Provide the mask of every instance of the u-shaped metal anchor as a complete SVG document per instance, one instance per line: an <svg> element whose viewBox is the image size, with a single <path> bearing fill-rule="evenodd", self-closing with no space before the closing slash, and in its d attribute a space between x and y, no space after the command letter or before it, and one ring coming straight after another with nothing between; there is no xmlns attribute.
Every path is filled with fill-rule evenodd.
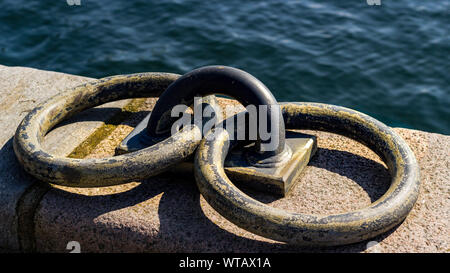
<svg viewBox="0 0 450 273"><path fill-rule="evenodd" d="M140 134L138 138L140 143L133 147L131 142L131 137L125 139L122 146L127 150L141 148L141 146L148 146L159 140L169 137L171 132L171 127L178 117L171 117L172 109L178 105L192 106L195 97L209 97L207 102L212 103L212 98L208 95L220 94L232 97L238 101L244 106L252 105L256 106L258 118L260 116L259 107L263 105L267 107L267 113L263 113L267 116L267 121L266 128L271 128L270 139L260 140L259 127L257 125L257 150L262 158L267 158L281 154L286 149L285 142L285 129L280 107L273 95L263 83L249 73L235 68L223 66L208 66L196 69L184 75L171 84L159 98L152 112L148 117L148 122L145 131L139 128ZM260 144L270 143L272 147L266 148ZM131 136L137 136L132 133ZM275 142L273 138L277 138Z"/></svg>
<svg viewBox="0 0 450 273"><path fill-rule="evenodd" d="M290 182L295 179L304 166L305 160L309 160L315 149L315 137L296 134L294 138L298 141L293 141L291 132L290 145L286 145L286 134L280 106L271 92L263 83L249 73L235 68L223 66L206 66L192 71L182 76L172 83L160 97L153 110L119 146L119 150L125 151L133 151L153 144L170 136L172 126L178 118L170 116L173 108L181 104L190 107L194 102L194 98L218 94L229 96L237 100L245 107L252 105L256 106L258 116L257 121L261 121L260 116L266 115L266 129L271 127L269 139L261 139L261 124L257 124L257 139L254 145L231 154L225 163L227 173L238 181L245 181L247 185L255 184L256 188L284 195L291 188ZM267 113L262 113L260 106L267 106ZM302 151L302 155L297 154Z"/></svg>
<svg viewBox="0 0 450 273"><path fill-rule="evenodd" d="M257 107L258 116L264 114L267 116L267 128L271 128L270 138L266 140L261 140L258 127L258 142L273 142L273 138L276 138L276 142L271 149L263 149L260 145L258 149L260 153L264 153L267 157L279 154L285 150L285 127L281 112L281 109L273 95L263 83L249 73L235 68L223 66L207 66L192 71L184 75L169 86L159 99L153 110L148 123L147 132L151 137L168 137L170 132L170 127L175 120L170 117L171 111L176 105L183 104L189 106L194 103L194 97L202 97L215 94L219 94L232 97L238 101L244 106L253 105ZM267 113L260 113L259 106L267 106Z"/></svg>

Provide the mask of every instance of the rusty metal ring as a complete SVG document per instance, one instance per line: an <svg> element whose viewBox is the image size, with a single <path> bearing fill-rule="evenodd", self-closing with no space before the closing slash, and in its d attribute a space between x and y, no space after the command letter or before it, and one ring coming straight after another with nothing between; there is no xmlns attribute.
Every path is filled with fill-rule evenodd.
<svg viewBox="0 0 450 273"><path fill-rule="evenodd" d="M387 231L400 223L407 215L412 208L418 196L419 186L419 169L414 154L404 140L390 128L382 123L364 114L344 107L315 103L283 103L282 108L286 129L311 129L327 131L344 135L360 142L369 147L383 159L387 165L392 178L391 185L387 192L378 200L365 208L345 213L329 215L310 215L290 212L271 207L253 199L241 191L227 178L223 166L226 155L233 144L229 139L229 133L222 129L214 129L209 132L213 137L206 136L202 141L197 151L195 159L195 173L197 184L201 193L210 205L223 216L238 226L261 236L292 244L315 246L328 246L348 244L365 240Z"/></svg>
<svg viewBox="0 0 450 273"><path fill-rule="evenodd" d="M168 73L141 73L137 74L113 76L105 78L73 88L50 99L37 107L26 116L18 127L14 139L13 145L16 156L26 171L38 179L55 184L76 187L94 187L115 185L125 183L135 179L142 179L162 172L172 166L184 160L195 151L201 139L201 133L199 128L195 126L188 126L176 134L150 147L128 154L113 157L97 159L78 159L55 156L50 154L43 150L41 143L46 133L62 120L88 108L93 107L112 101L131 98L146 97L158 97L180 75Z"/></svg>

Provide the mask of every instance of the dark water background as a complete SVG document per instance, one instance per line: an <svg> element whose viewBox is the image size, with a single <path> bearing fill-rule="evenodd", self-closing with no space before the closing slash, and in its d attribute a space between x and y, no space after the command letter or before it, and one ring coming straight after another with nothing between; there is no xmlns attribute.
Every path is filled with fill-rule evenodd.
<svg viewBox="0 0 450 273"><path fill-rule="evenodd" d="M381 0L381 6L368 6L365 0L340 1L272 0L261 1L241 0L157 0L147 1L81 0L81 6L69 6L65 0L0 0L0 64L12 66L27 66L93 77L149 71L183 73L204 65L221 64L244 69L265 83L279 101L312 101L346 106L366 113L390 125L450 134L450 0Z"/></svg>

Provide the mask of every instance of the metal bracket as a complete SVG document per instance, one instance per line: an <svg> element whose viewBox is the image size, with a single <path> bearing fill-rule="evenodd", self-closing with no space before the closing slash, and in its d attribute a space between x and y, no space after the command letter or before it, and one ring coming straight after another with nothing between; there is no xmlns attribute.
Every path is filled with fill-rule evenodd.
<svg viewBox="0 0 450 273"><path fill-rule="evenodd" d="M225 171L231 180L235 181L237 185L247 188L251 188L260 191L270 193L284 197L289 193L304 170L309 161L314 155L317 149L317 141L315 136L301 133L296 131L286 130L286 136L285 145L287 145L290 154L286 155L287 160L282 162L282 164L277 164L261 167L250 159L254 149L254 143L241 147L237 147L230 152L225 161ZM116 149L116 155L132 152L145 148L162 140L161 139L149 136L146 129L151 113L146 116L124 140L119 145ZM169 171L174 173L183 174L189 174L193 173L194 164L192 158L175 166ZM212 103L216 103L216 97L212 96L207 100Z"/></svg>
<svg viewBox="0 0 450 273"><path fill-rule="evenodd" d="M133 130L115 149L115 154L118 155L124 154L137 151L145 148L155 144L166 138L162 137L153 136L148 133L147 127L152 114L153 113L149 113ZM203 109L207 105L213 106L213 109L217 109L218 104L216 96L211 95L202 98L200 104ZM204 118L202 121L203 124L214 117L209 118Z"/></svg>
<svg viewBox="0 0 450 273"><path fill-rule="evenodd" d="M203 124L216 117L214 124L218 124L217 117L221 117L222 113L218 114L216 109L217 103L216 98L212 94L218 93L234 97L245 106L266 106L273 110L263 114L258 111L256 115L266 115L268 124L278 138L274 149L266 151L262 147L262 143L269 144L271 139L264 141L258 133L257 140L246 146L241 145L230 154L225 162L225 169L228 175L246 186L284 196L289 192L298 176L305 167L316 150L316 141L315 137L289 131L289 138L286 134L284 123L278 103L268 88L256 78L244 71L233 68L221 66L210 66L194 70L184 75L171 84L160 97L152 112L128 135L116 149L116 154L121 154L142 149L157 143L170 135L171 127L175 122L171 114L174 107L180 104L185 105L194 105L194 120L196 111L202 111L207 104L212 106L216 114L207 120L201 118L193 123L199 125ZM193 170L193 163L188 164L181 164L171 170ZM200 105L195 99L199 96L205 96ZM248 129L254 121L248 121L244 128ZM242 112L247 117L252 116L247 112ZM228 131L236 133L237 127ZM199 104L202 108L197 108Z"/></svg>
<svg viewBox="0 0 450 273"><path fill-rule="evenodd" d="M294 131L286 130L286 140L285 144L289 147L291 155L283 163L265 167L257 166L248 159L250 153L252 153L254 144L250 144L241 149L233 149L227 156L225 163L225 172L230 179L240 186L247 187L274 194L284 196L288 195L298 178L309 162L310 158L314 155L317 149L317 141L315 136L305 134Z"/></svg>

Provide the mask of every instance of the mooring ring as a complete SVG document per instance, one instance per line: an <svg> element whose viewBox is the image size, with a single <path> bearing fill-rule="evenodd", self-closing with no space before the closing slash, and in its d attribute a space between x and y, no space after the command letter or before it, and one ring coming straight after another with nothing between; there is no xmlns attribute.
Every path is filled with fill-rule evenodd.
<svg viewBox="0 0 450 273"><path fill-rule="evenodd" d="M34 109L27 115L18 127L15 135L13 145L16 156L26 171L38 179L55 184L74 187L96 187L116 185L139 179L143 179L160 173L172 166L184 160L195 151L201 139L201 129L193 125L187 127L170 137L150 147L128 154L106 158L94 159L79 159L56 156L48 153L43 149L41 143L46 133L62 120L83 110L116 100L144 97L157 97L173 82L181 75L166 73L140 73L136 74L114 76L105 78L73 88L50 99Z"/></svg>
<svg viewBox="0 0 450 273"><path fill-rule="evenodd" d="M404 140L389 127L373 118L357 111L342 107L316 103L282 103L282 108L286 129L310 129L327 131L343 135L358 141L369 147L381 157L388 167L392 178L391 186L381 198L367 207L355 211L338 214L326 215L312 215L290 212L272 207L262 203L250 197L237 188L227 177L224 170L224 161L232 144L227 131L220 128L211 130L208 134L214 134L214 137L205 137L198 148L195 159L195 173L197 184L201 193L209 204L218 212L237 226L264 237L292 244L315 246L330 246L354 243L368 239L387 231L403 221L417 200L419 189L419 169L414 154Z"/></svg>

